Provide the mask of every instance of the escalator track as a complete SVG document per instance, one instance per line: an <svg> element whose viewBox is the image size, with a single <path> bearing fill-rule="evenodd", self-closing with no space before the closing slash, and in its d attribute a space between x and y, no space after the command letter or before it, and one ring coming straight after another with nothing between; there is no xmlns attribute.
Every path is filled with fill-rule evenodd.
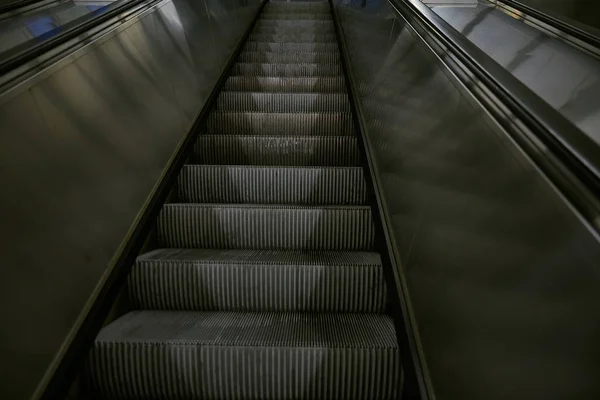
<svg viewBox="0 0 600 400"><path fill-rule="evenodd" d="M127 282L132 310L104 327L95 340L86 369L91 390L101 398L176 398L237 399L275 398L298 399L326 398L397 399L402 383L400 353L392 318L386 314L387 297L380 255L374 252L374 217L367 201L367 190L329 3L267 3L219 96L194 149L194 156L179 174L176 201L164 205L157 222L158 248L138 257Z"/></svg>

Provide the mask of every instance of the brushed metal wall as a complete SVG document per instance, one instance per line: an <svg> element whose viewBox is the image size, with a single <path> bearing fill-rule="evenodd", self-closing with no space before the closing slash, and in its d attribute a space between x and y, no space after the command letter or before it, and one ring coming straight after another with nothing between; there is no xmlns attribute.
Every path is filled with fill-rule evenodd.
<svg viewBox="0 0 600 400"><path fill-rule="evenodd" d="M541 11L550 13L554 15L566 17L580 23L586 24L596 29L600 29L600 18L597 17L600 15L600 3L596 1L584 0L520 0L520 2L531 7L533 7Z"/></svg>
<svg viewBox="0 0 600 400"><path fill-rule="evenodd" d="M399 262L406 278L426 362L436 399L600 399L600 279L600 244L557 193L507 137L484 113L434 55L391 10L387 2L381 1L377 7L361 10L338 6L351 60L350 70L356 78L359 101L366 124L365 134L370 143L393 238L399 251Z"/></svg>
<svg viewBox="0 0 600 400"><path fill-rule="evenodd" d="M0 317L2 324L0 339L0 399L29 398L104 274L171 157L209 95L231 53L259 6L260 0L173 0L161 3L161 7L101 43L94 43L77 58L36 83L0 100L0 261Z"/></svg>

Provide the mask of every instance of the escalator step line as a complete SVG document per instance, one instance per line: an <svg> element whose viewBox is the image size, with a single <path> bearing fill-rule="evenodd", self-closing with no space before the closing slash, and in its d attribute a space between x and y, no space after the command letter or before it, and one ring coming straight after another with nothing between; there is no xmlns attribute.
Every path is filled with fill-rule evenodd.
<svg viewBox="0 0 600 400"><path fill-rule="evenodd" d="M331 64L327 65L323 64L267 64L245 63L236 63L232 69L232 75L249 76L291 77L314 77L337 76L342 76L343 73L341 65L337 65Z"/></svg>
<svg viewBox="0 0 600 400"><path fill-rule="evenodd" d="M227 91L220 94L216 102L215 109L219 111L248 112L289 113L322 112L350 112L351 110L347 94L343 93L272 93L250 92L238 92Z"/></svg>
<svg viewBox="0 0 600 400"><path fill-rule="evenodd" d="M339 49L337 43L284 43L262 42L247 42L244 48L245 51L258 51L281 52L285 53L288 52L294 53L303 52L333 52L338 53Z"/></svg>
<svg viewBox="0 0 600 400"><path fill-rule="evenodd" d="M370 382L363 389L360 399L397 398L400 388L400 352L396 343L393 323L389 317L380 314L300 313L185 312L136 311L127 314L102 330L90 355L90 362L94 367L95 389L106 398L155 398L159 392L162 398L239 398L239 393L244 398L330 398L331 393L338 393L334 398L353 398L357 394L352 392L355 382ZM296 387L301 388L301 396L294 395ZM281 382L297 382L282 386ZM139 364L146 367L142 370L138 369ZM299 370L307 370L303 375Z"/></svg>
<svg viewBox="0 0 600 400"><path fill-rule="evenodd" d="M341 77L289 77L285 78L279 77L255 77L235 76L228 78L224 87L224 91L247 92L262 92L275 93L279 92L286 93L346 93L345 80Z"/></svg>
<svg viewBox="0 0 600 400"><path fill-rule="evenodd" d="M207 123L207 132L211 134L226 134L234 132L238 135L293 136L354 136L354 127L351 113L305 113L301 114L295 113L271 113L249 112L222 112L214 111L209 115Z"/></svg>
<svg viewBox="0 0 600 400"><path fill-rule="evenodd" d="M158 219L158 240L162 247L196 248L247 249L285 250L343 250L370 251L373 245L374 230L370 206L364 206L279 206L204 204L185 204L176 203L165 205Z"/></svg>
<svg viewBox="0 0 600 400"><path fill-rule="evenodd" d="M137 259L129 278L130 297L136 309L172 310L267 311L340 312L356 312L377 313L384 312L386 293L379 256L375 253L357 252L285 252L246 250L232 250L228 251L209 249L188 250L182 249L162 249ZM224 258L221 253L228 254Z"/></svg>
<svg viewBox="0 0 600 400"><path fill-rule="evenodd" d="M367 194L361 167L281 167L220 165L186 165L182 170L178 182L179 201L194 203L266 204L317 205L365 205Z"/></svg>
<svg viewBox="0 0 600 400"><path fill-rule="evenodd" d="M201 135L196 143L195 156L199 163L221 165L254 165L309 166L359 166L361 161L356 137L348 136L261 136L239 135Z"/></svg>

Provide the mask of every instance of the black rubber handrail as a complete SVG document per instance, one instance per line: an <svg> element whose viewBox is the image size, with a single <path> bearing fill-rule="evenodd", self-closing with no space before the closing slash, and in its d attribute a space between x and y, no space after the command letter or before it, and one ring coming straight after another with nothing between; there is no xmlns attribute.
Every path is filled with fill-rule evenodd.
<svg viewBox="0 0 600 400"><path fill-rule="evenodd" d="M515 0L497 0L498 3L504 4L538 20L583 42L600 50L600 38L587 30L583 29L561 19Z"/></svg>
<svg viewBox="0 0 600 400"><path fill-rule="evenodd" d="M480 80L516 116L532 130L540 141L596 196L600 199L600 146L573 123L546 102L462 34L453 28L438 15L418 0L387 0L409 21L418 23L430 35L438 40Z"/></svg>
<svg viewBox="0 0 600 400"><path fill-rule="evenodd" d="M3 75L33 60L47 52L75 38L84 33L97 27L103 23L146 2L153 3L157 0L132 0L123 2L110 4L104 13L97 15L89 14L83 17L62 26L62 33L32 46L27 41L25 48L21 50L18 48L16 52L8 57L0 63L0 75Z"/></svg>

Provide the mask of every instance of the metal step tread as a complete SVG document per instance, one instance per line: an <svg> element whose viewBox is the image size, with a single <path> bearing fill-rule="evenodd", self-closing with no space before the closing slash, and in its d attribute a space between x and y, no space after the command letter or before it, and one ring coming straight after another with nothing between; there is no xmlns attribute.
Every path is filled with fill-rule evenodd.
<svg viewBox="0 0 600 400"><path fill-rule="evenodd" d="M185 165L178 178L178 187L179 199L184 202L209 203L283 204L306 205L361 205L366 203L366 185L361 167L322 167L260 166L208 165Z"/></svg>
<svg viewBox="0 0 600 400"><path fill-rule="evenodd" d="M261 21L273 19L278 20L319 20L332 21L333 19L331 13L265 13L260 15L260 19Z"/></svg>
<svg viewBox="0 0 600 400"><path fill-rule="evenodd" d="M286 113L319 112L351 112L350 102L346 93L273 93L238 91L226 91L220 93L216 102L215 109L221 111L251 111L275 113L281 112Z"/></svg>
<svg viewBox="0 0 600 400"><path fill-rule="evenodd" d="M389 316L383 314L365 313L264 313L242 312L131 311L102 329L96 339L95 345L125 343L133 345L150 344L161 346L181 345L185 346L270 347L364 349L398 349L393 322Z"/></svg>
<svg viewBox="0 0 600 400"><path fill-rule="evenodd" d="M327 52L308 52L284 53L261 51L245 51L240 54L237 62L251 63L274 64L298 63L319 64L341 64L339 53Z"/></svg>
<svg viewBox="0 0 600 400"><path fill-rule="evenodd" d="M201 135L196 143L195 150L196 163L220 165L267 165L296 166L360 166L360 155L356 136L285 136L223 135Z"/></svg>
<svg viewBox="0 0 600 400"><path fill-rule="evenodd" d="M376 266L381 266L381 259L379 254L375 252L353 251L289 251L267 250L246 250L232 249L228 250L218 249L191 249L161 248L142 254L137 259L137 263L148 264L161 263L159 264L170 263L179 265L184 264L194 264L264 266L269 265L280 266L284 265L303 266L331 266L343 268L351 266L371 267Z"/></svg>
<svg viewBox="0 0 600 400"><path fill-rule="evenodd" d="M315 27L317 28L324 27L335 30L335 26L332 20L310 20L276 19L270 19L266 20L258 20L254 28L273 27L283 27L287 28L289 27L293 28L300 27L311 28Z"/></svg>
<svg viewBox="0 0 600 400"><path fill-rule="evenodd" d="M303 32L302 33L296 32L290 33L279 33L275 34L259 33L253 33L249 36L248 41L251 42L297 43L337 43L336 39L337 37L335 33L322 33L314 34Z"/></svg>
<svg viewBox="0 0 600 400"><path fill-rule="evenodd" d="M327 25L323 24L319 25L307 25L303 26L299 24L295 25L261 25L259 24L253 29L252 34L308 34L312 35L329 34L334 34L336 33L334 25Z"/></svg>
<svg viewBox="0 0 600 400"><path fill-rule="evenodd" d="M290 43L258 42L247 42L244 47L244 51L258 51L281 52L285 53L290 52L294 53L299 52L334 52L339 54L339 48L337 43Z"/></svg>
<svg viewBox="0 0 600 400"><path fill-rule="evenodd" d="M173 310L295 311L316 312L385 312L386 290L379 254L366 252L298 251L223 250L213 249L160 249L138 258L129 277L129 294L134 309Z"/></svg>
<svg viewBox="0 0 600 400"><path fill-rule="evenodd" d="M343 72L341 64L282 64L260 63L252 63L238 62L233 66L231 75L252 76L290 77L299 77L306 76L310 77L343 76Z"/></svg>
<svg viewBox="0 0 600 400"><path fill-rule="evenodd" d="M252 92L275 93L346 93L345 81L343 77L256 77L234 76L228 78L224 85L223 92Z"/></svg>
<svg viewBox="0 0 600 400"><path fill-rule="evenodd" d="M310 113L275 113L253 112L232 112L212 111L208 118L207 125L207 133L212 135L234 133L241 135L245 134L257 136L261 135L276 136L304 136L308 135L329 136L354 136L354 127L351 113L343 112L320 113L316 112Z"/></svg>
<svg viewBox="0 0 600 400"><path fill-rule="evenodd" d="M371 208L367 206L314 206L205 204L174 203L164 205L158 219L158 242L161 247L194 248L294 250L350 250L370 251L373 245L374 231Z"/></svg>

